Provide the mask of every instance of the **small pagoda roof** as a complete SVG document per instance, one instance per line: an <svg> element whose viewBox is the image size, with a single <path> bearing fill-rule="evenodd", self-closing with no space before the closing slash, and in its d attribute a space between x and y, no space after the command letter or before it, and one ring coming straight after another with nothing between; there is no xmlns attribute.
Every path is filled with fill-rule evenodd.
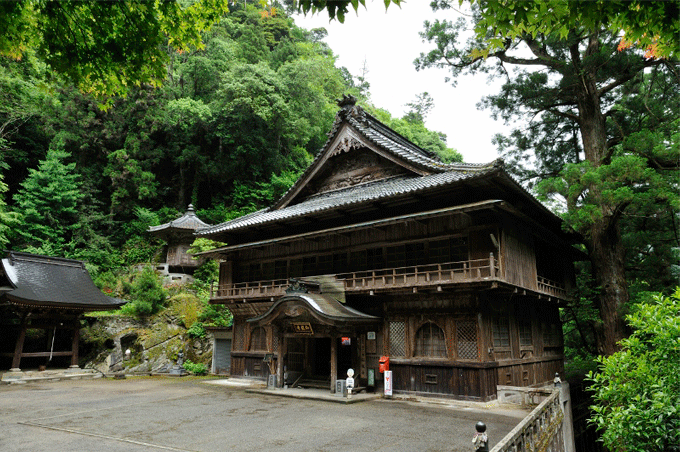
<svg viewBox="0 0 680 452"><path fill-rule="evenodd" d="M98 289L93 282L87 270L83 261L53 257L10 251L7 257L1 260L0 291L0 297L15 306L88 311L116 309L125 304L125 300L107 296Z"/></svg>
<svg viewBox="0 0 680 452"><path fill-rule="evenodd" d="M162 237L173 234L178 235L191 235L196 231L211 227L211 225L204 222L197 216L193 205L190 203L184 215L170 222L156 226L150 226L148 230L151 234L157 235Z"/></svg>

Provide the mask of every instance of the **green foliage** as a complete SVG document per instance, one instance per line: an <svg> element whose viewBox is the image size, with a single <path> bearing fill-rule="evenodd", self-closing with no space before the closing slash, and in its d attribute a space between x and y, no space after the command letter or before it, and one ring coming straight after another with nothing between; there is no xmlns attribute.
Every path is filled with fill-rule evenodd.
<svg viewBox="0 0 680 452"><path fill-rule="evenodd" d="M207 366L202 363L195 363L188 359L183 363L183 368L188 371L195 375L205 375L207 372Z"/></svg>
<svg viewBox="0 0 680 452"><path fill-rule="evenodd" d="M547 193L559 193L564 197L571 208L564 216L569 225L586 236L590 233L594 224L604 220L611 209L622 210L634 204L641 206L662 202L668 203L670 208L676 211L680 208L680 195L678 195L679 179L677 173L665 175L659 172L650 164L649 159L639 155L623 153L615 153L612 157L610 163L597 166L588 161L566 165L558 178L545 179L538 184L537 191ZM679 143L674 143L677 151Z"/></svg>
<svg viewBox="0 0 680 452"><path fill-rule="evenodd" d="M212 259L204 259L204 260L194 272L193 277L200 282L205 284L209 284L219 279L219 263ZM191 254L199 253L220 247L225 245L224 243L202 238L196 238L188 251Z"/></svg>
<svg viewBox="0 0 680 452"><path fill-rule="evenodd" d="M173 317L179 320L182 325L186 328L189 328L197 322L203 308L203 303L194 293L181 292L174 295L168 300L168 305L164 313L164 315Z"/></svg>
<svg viewBox="0 0 680 452"><path fill-rule="evenodd" d="M225 305L210 304L204 301L204 306L200 316L199 317L200 321L204 323L205 326L226 327L232 326L233 322L233 317L231 313Z"/></svg>
<svg viewBox="0 0 680 452"><path fill-rule="evenodd" d="M80 226L78 206L83 197L79 178L75 171L75 163L66 163L69 153L55 146L49 149L45 160L40 161L38 169L30 169L28 178L22 183L22 187L14 198L23 217L21 226L15 230L18 242L26 249L40 254L53 255L64 255L75 232Z"/></svg>
<svg viewBox="0 0 680 452"><path fill-rule="evenodd" d="M656 57L668 57L677 56L680 51L680 23L677 19L680 14L679 3L662 1L656 2L637 0L629 1L585 0L565 2L560 0L526 1L495 1L467 0L473 4L477 4L483 7L482 18L475 28L478 36L485 37L488 28L494 28L500 34L513 39L523 35L535 36L553 34L565 40L574 28L606 28L615 33L625 32L625 43L638 45L647 49L648 53ZM487 56L490 51L504 48L505 42L499 38L488 39L488 48L480 53ZM450 4L450 0L440 0L435 2L444 5ZM466 0L459 0L461 6Z"/></svg>
<svg viewBox="0 0 680 452"><path fill-rule="evenodd" d="M196 322L191 325L191 326L187 331L187 335L192 338L202 338L206 336L206 331L203 323L201 322Z"/></svg>
<svg viewBox="0 0 680 452"><path fill-rule="evenodd" d="M446 142L446 135L435 131L431 131L425 127L420 117L428 109L424 106L421 107L422 112L409 112L404 118L398 119L392 118L389 112L379 109L368 107L368 111L395 131L423 149L434 154L445 163L463 162L462 155L452 148L447 147Z"/></svg>
<svg viewBox="0 0 680 452"><path fill-rule="evenodd" d="M145 266L134 278L131 285L129 295L131 302L125 305L123 309L125 313L132 314L141 317L146 317L156 313L166 305L166 292L163 288L159 277L151 266Z"/></svg>
<svg viewBox="0 0 680 452"><path fill-rule="evenodd" d="M325 9L327 12L331 20L336 19L343 24L345 15L349 12L350 5L358 14L359 5L366 7L365 0L335 0L331 1L323 0L299 0L296 4L301 12L306 14L310 12L313 14ZM398 6L401 2L401 0L382 0L386 9L393 3Z"/></svg>
<svg viewBox="0 0 680 452"><path fill-rule="evenodd" d="M410 122L417 122L424 123L426 117L434 106L434 101L427 91L417 95L415 101L406 104L410 109L404 117L404 119Z"/></svg>
<svg viewBox="0 0 680 452"><path fill-rule="evenodd" d="M0 6L0 55L16 59L35 53L57 74L65 77L83 90L101 96L129 93L130 87L148 83L157 86L166 78L165 64L168 58L163 45L169 45L185 51L202 46L201 33L221 18L228 11L227 0L199 0L183 8L178 1L150 2L136 0L102 2L96 1L67 1L23 0L14 2L3 2Z"/></svg>
<svg viewBox="0 0 680 452"><path fill-rule="evenodd" d="M608 450L629 452L680 451L680 287L670 298L659 294L652 296L649 301L636 305L633 313L626 318L634 331L632 335L621 342L622 350L608 357L599 358L599 371L590 375L595 403L591 420L604 432L602 438Z"/></svg>
<svg viewBox="0 0 680 452"><path fill-rule="evenodd" d="M11 231L19 225L21 218L18 213L9 211L7 210L7 206L4 195L8 189L7 185L4 183L2 175L0 173L0 246L4 249L9 241L9 236L11 235Z"/></svg>
<svg viewBox="0 0 680 452"><path fill-rule="evenodd" d="M202 305L202 309L197 320L205 326L226 327L232 326L233 322L233 317L227 306L220 304L209 304L210 292L210 288L209 284L199 282L193 286L197 296L201 301Z"/></svg>

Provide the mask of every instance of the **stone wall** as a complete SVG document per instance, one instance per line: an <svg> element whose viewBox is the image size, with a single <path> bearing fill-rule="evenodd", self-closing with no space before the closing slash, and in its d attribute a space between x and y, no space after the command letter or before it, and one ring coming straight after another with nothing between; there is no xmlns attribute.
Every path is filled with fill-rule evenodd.
<svg viewBox="0 0 680 452"><path fill-rule="evenodd" d="M181 325L162 316L157 316L152 319L144 320L125 317L104 317L98 318L85 328L81 336L85 342L92 342L98 345L94 358L85 363L85 367L92 367L104 373L110 372L143 373L167 371L175 362L180 351L184 352L184 359L203 364L210 368L212 356L212 338L209 332L202 338L192 338L187 335L187 330ZM125 352L130 349L129 357Z"/></svg>

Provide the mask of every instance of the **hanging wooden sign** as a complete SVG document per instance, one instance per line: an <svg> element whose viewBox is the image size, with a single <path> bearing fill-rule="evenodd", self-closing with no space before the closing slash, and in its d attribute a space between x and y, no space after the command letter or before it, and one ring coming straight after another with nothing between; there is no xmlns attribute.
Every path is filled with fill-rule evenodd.
<svg viewBox="0 0 680 452"><path fill-rule="evenodd" d="M302 334L311 335L313 334L313 330L311 324L308 322L295 322L297 323L292 323L293 331L298 334Z"/></svg>

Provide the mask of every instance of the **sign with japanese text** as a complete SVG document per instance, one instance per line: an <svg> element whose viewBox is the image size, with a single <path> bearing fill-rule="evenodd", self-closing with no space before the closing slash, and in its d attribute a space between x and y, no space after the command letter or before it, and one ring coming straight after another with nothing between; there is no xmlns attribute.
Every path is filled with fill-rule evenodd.
<svg viewBox="0 0 680 452"><path fill-rule="evenodd" d="M311 324L308 322L300 322L296 323L292 323L293 331L298 334L304 334L311 335L313 334L313 330Z"/></svg>
<svg viewBox="0 0 680 452"><path fill-rule="evenodd" d="M384 374L384 394L387 396L392 396L393 390L393 388L392 371L385 371Z"/></svg>

